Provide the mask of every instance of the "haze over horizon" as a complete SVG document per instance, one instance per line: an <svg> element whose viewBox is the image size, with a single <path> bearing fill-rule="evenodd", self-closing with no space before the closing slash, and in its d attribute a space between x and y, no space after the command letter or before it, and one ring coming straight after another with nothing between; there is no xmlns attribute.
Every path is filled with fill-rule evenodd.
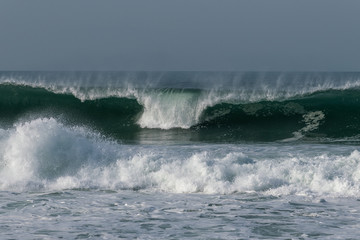
<svg viewBox="0 0 360 240"><path fill-rule="evenodd" d="M263 1L222 1L206 0L184 1L117 1L113 0L103 1L90 0L68 1L54 1L36 0L32 1L4 0L0 4L0 70L95 70L200 71L214 70L227 71L356 71L360 69L360 33L358 25L360 21L360 1L353 0L343 1L324 0L314 1L289 1L285 0Z"/></svg>

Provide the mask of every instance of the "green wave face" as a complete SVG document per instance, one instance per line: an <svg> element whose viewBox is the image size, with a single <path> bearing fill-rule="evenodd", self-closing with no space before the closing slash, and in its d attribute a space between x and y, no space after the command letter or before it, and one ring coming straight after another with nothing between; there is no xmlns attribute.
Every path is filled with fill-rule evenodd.
<svg viewBox="0 0 360 240"><path fill-rule="evenodd" d="M66 94L57 94L41 88L36 88L24 86L4 85L0 85L0 119L2 126L9 127L19 121L25 121L41 117L55 117L70 125L81 125L90 127L106 135L116 138L131 139L139 127L136 123L138 116L142 111L142 106L138 104L135 99L119 98L111 97L103 99L81 101L72 95Z"/></svg>
<svg viewBox="0 0 360 240"><path fill-rule="evenodd" d="M104 136L125 142L156 142L160 141L189 142L203 141L208 142L234 142L299 141L359 141L360 131L360 90L356 88L341 90L328 90L276 100L263 100L248 102L234 98L229 98L223 93L219 94L204 90L180 89L156 89L136 91L128 94L111 95L104 97L82 100L69 93L56 93L45 88L8 84L0 84L0 120L1 128L10 128L14 124L38 118L55 118L69 125L81 125L95 130Z"/></svg>
<svg viewBox="0 0 360 240"><path fill-rule="evenodd" d="M235 141L242 139L254 141L289 141L293 140L312 141L341 140L356 140L360 133L360 90L331 90L329 91L319 92L304 96L282 101L263 101L254 103L242 104L233 104L223 103L207 108L202 116L202 122L196 126L199 129L218 129L218 133L214 133L214 137L231 139Z"/></svg>

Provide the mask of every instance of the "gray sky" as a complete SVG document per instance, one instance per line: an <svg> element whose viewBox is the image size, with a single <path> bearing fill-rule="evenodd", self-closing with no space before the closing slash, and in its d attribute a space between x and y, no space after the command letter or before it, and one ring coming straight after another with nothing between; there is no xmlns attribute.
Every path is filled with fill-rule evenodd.
<svg viewBox="0 0 360 240"><path fill-rule="evenodd" d="M60 0L56 1L44 0L0 0L0 70L233 70L298 71L302 70L319 71L360 71L360 0L355 0L247 0L158 0L154 1L120 0Z"/></svg>

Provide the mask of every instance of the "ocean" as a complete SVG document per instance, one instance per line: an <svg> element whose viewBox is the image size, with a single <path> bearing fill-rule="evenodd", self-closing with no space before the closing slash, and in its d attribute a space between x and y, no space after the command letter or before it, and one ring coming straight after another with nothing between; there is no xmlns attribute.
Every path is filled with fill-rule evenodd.
<svg viewBox="0 0 360 240"><path fill-rule="evenodd" d="M357 239L360 232L360 73L350 72L106 72L0 72L0 239L182 239L186 238L203 239Z"/></svg>

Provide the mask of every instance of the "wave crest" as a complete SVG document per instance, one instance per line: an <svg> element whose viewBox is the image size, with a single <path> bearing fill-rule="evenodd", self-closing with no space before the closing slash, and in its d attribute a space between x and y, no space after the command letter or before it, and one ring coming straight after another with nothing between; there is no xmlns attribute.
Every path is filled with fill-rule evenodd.
<svg viewBox="0 0 360 240"><path fill-rule="evenodd" d="M360 133L360 125L357 118L360 114L359 89L355 88L343 90L328 90L276 100L261 100L253 102L235 99L233 91L223 91L219 92L190 89L133 89L124 95L81 101L72 95L52 92L42 88L37 88L7 84L0 86L0 124L5 127L10 127L18 121L25 121L41 117L61 119L68 125L83 125L97 130L105 135L124 141L137 141L145 138L156 141L160 139L175 140L180 136L182 140L201 141L223 141L227 142L248 141L312 140L317 141L328 139L341 139L357 137ZM119 92L127 90L118 89Z"/></svg>

